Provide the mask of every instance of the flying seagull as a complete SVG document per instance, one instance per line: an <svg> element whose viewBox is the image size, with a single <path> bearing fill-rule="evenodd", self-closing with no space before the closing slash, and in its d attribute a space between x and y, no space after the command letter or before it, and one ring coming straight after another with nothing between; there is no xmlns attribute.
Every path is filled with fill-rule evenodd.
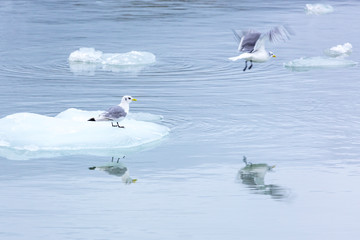
<svg viewBox="0 0 360 240"><path fill-rule="evenodd" d="M123 127L125 126L120 126L119 123L121 121L125 118L129 111L129 104L133 101L137 101L136 99L130 96L126 95L127 96L123 96L120 104L116 106L111 107L106 111L100 114L99 115L98 117L94 118L94 117L89 119L88 121L111 121L113 127L125 128ZM116 122L116 124L115 124L112 122Z"/></svg>
<svg viewBox="0 0 360 240"><path fill-rule="evenodd" d="M230 60L235 61L241 59L245 59L245 67L242 71L246 71L247 67L247 63L249 60L251 64L248 69L250 70L253 66L253 62L265 62L272 57L277 57L271 52L266 51L265 46L265 41L268 40L271 42L277 42L281 40L288 40L290 35L289 29L283 26L279 26L273 28L269 31L265 33L262 33L252 30L245 31L233 30L234 36L236 40L239 45L237 50L242 53L238 56L229 58Z"/></svg>

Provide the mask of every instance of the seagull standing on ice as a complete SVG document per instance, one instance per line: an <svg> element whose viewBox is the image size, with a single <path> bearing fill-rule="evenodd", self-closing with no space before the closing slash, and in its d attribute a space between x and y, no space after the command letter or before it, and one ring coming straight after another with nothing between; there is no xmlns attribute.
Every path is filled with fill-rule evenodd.
<svg viewBox="0 0 360 240"><path fill-rule="evenodd" d="M235 61L241 59L245 59L245 67L242 71L246 71L247 67L247 63L249 60L251 64L248 69L250 70L253 66L253 62L265 62L272 57L277 57L271 52L266 51L265 46L265 40L267 39L271 42L276 42L280 40L285 40L289 39L290 34L287 28L282 26L272 28L269 32L263 33L257 32L253 30L243 31L233 30L235 38L239 45L238 47L238 51L243 53L238 56L229 58L229 60Z"/></svg>
<svg viewBox="0 0 360 240"><path fill-rule="evenodd" d="M123 96L120 104L116 106L111 107L106 111L100 114L99 115L99 116L95 118L91 118L87 121L111 121L113 127L125 128L123 127L125 126L120 126L119 123L121 121L126 117L129 111L129 104L133 101L137 101L137 99L127 95L128 96ZM117 124L112 123L116 121Z"/></svg>

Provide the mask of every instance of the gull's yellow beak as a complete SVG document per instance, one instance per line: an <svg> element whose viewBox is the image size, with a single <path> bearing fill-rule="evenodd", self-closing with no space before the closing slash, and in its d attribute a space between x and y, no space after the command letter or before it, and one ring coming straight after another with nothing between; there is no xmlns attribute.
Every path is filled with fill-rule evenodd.
<svg viewBox="0 0 360 240"><path fill-rule="evenodd" d="M274 55L272 55L272 57L277 57Z"/></svg>
<svg viewBox="0 0 360 240"><path fill-rule="evenodd" d="M132 101L137 101L137 99L133 98L132 97Z"/></svg>

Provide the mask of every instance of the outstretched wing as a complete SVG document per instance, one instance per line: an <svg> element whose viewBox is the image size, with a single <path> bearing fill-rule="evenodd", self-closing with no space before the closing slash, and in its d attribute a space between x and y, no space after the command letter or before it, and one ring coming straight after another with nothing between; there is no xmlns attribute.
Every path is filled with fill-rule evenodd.
<svg viewBox="0 0 360 240"><path fill-rule="evenodd" d="M278 26L271 29L267 32L261 35L261 36L254 47L254 51L256 51L260 49L265 47L265 40L269 40L271 42L275 43L281 41L285 41L290 39L290 35L293 35L292 31L288 28L290 27L282 26Z"/></svg>
<svg viewBox="0 0 360 240"><path fill-rule="evenodd" d="M232 30L234 34L234 36L239 46L238 47L238 51L250 52L253 51L255 45L261 35L261 33L253 31L253 30L248 31L244 31Z"/></svg>
<svg viewBox="0 0 360 240"><path fill-rule="evenodd" d="M261 33L253 31L254 30L246 31L240 31L232 30L234 34L234 36L239 45L238 47L238 51L248 52L252 52L253 51L256 44L261 35Z"/></svg>
<svg viewBox="0 0 360 240"><path fill-rule="evenodd" d="M290 39L290 35L293 35L292 31L288 28L290 27L282 26L278 26L271 29L271 30L266 33L265 32L265 36L269 39L270 42L274 42L285 41Z"/></svg>

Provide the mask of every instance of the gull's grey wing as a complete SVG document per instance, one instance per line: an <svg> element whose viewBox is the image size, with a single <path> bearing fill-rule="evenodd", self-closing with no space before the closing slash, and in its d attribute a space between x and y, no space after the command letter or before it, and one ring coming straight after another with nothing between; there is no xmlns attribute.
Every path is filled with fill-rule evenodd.
<svg viewBox="0 0 360 240"><path fill-rule="evenodd" d="M292 31L288 28L290 27L282 26L278 26L271 29L271 30L266 33L265 34L266 37L268 37L269 41L272 42L286 41L286 40L290 39L290 35L293 35Z"/></svg>
<svg viewBox="0 0 360 240"><path fill-rule="evenodd" d="M253 51L256 44L261 35L261 33L250 30L250 31L241 31L232 30L234 34L235 38L239 45L238 48L239 51L250 52L252 52Z"/></svg>
<svg viewBox="0 0 360 240"><path fill-rule="evenodd" d="M242 35L244 34L240 33L240 31L237 31L233 29L232 30L234 34L235 40L236 40L238 44L240 44Z"/></svg>
<svg viewBox="0 0 360 240"><path fill-rule="evenodd" d="M281 41L285 41L289 39L290 39L290 35L293 35L292 31L287 27L283 26L278 26L273 28L267 32L261 35L261 36L254 47L254 51L256 51L262 48L264 48L265 44L265 40L269 40L271 42L275 43Z"/></svg>
<svg viewBox="0 0 360 240"><path fill-rule="evenodd" d="M103 116L109 119L118 119L124 117L126 117L127 114L123 108L119 106L116 106L109 108L108 111L103 114Z"/></svg>

